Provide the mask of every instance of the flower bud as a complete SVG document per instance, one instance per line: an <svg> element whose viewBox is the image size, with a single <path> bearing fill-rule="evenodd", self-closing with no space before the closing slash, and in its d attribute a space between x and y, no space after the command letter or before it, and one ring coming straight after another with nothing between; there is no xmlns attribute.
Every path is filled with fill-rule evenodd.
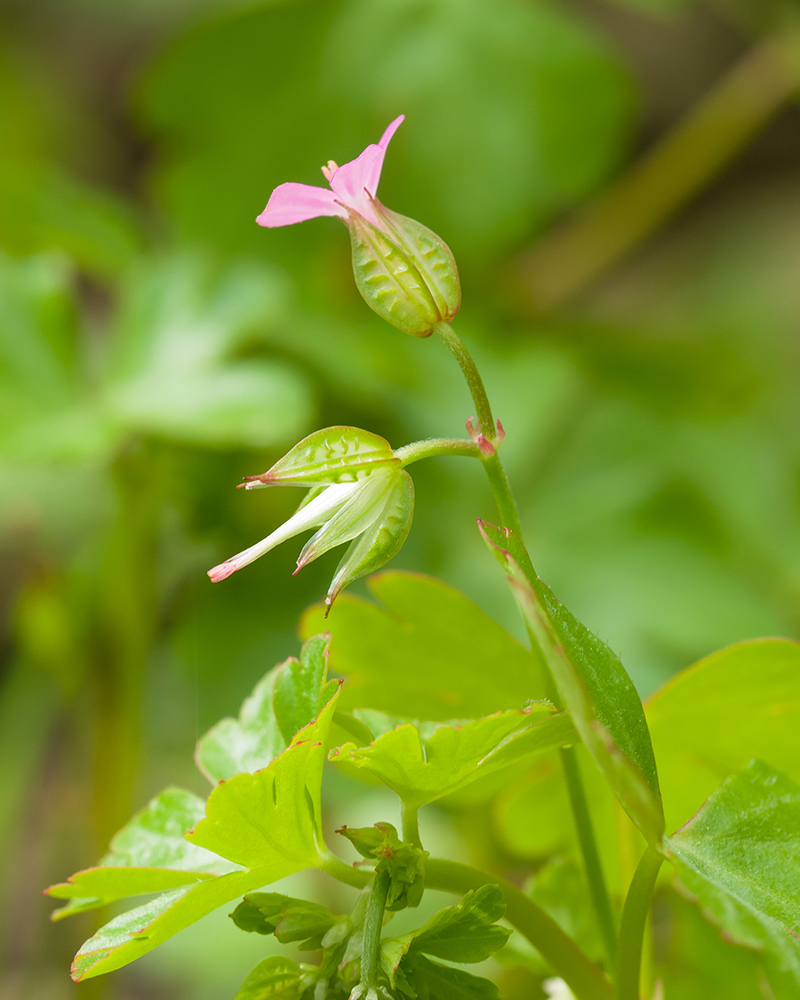
<svg viewBox="0 0 800 1000"><path fill-rule="evenodd" d="M351 238L352 259L355 280L362 297L377 314L403 331L417 337L428 337L436 323L450 320L460 308L460 285L455 261L448 247L438 236L418 222L394 212L373 199L372 210L381 228L375 226L359 213L350 211L348 221Z"/></svg>

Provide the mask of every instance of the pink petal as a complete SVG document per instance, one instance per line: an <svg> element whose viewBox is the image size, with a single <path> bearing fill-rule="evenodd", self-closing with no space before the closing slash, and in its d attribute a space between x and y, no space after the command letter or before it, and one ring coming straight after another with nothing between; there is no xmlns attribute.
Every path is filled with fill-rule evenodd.
<svg viewBox="0 0 800 1000"><path fill-rule="evenodd" d="M385 153L389 143L398 128L404 120L405 116L400 114L387 128L384 132L378 144L381 151L381 155L373 165L373 172L365 178L364 188L375 198L382 169Z"/></svg>
<svg viewBox="0 0 800 1000"><path fill-rule="evenodd" d="M332 188L338 199L350 207L360 212L373 222L373 214L368 196L375 197L382 170L386 149L393 135L404 119L402 114L388 126L378 144L372 144L366 148L358 158L345 164L333 173L329 180Z"/></svg>
<svg viewBox="0 0 800 1000"><path fill-rule="evenodd" d="M404 120L405 116L402 114L391 122L384 132L378 144L385 151L389 143L399 126Z"/></svg>
<svg viewBox="0 0 800 1000"><path fill-rule="evenodd" d="M290 182L278 186L272 193L266 207L256 220L259 225L266 227L277 227L296 223L320 216L337 216L346 219L348 214L337 202L335 194L330 190L310 185Z"/></svg>

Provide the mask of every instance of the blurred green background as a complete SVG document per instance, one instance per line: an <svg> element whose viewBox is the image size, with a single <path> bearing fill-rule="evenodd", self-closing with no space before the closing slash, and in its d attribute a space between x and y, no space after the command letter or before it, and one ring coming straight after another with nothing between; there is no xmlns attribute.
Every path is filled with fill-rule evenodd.
<svg viewBox="0 0 800 1000"><path fill-rule="evenodd" d="M50 925L41 887L93 862L127 814L169 782L204 789L190 761L196 736L237 705L268 666L297 650L297 616L324 593L337 553L290 577L297 551L290 544L219 586L209 584L204 570L267 534L297 503L292 491L236 492L242 475L262 472L300 437L319 426L345 422L378 431L397 446L424 436L461 435L471 402L442 345L410 339L372 316L357 295L349 267L349 241L336 219L268 232L253 223L274 186L287 179L321 184L318 164L353 159L401 111L408 118L391 145L379 193L386 204L429 225L451 245L460 267L465 301L456 325L478 361L508 436L502 450L538 570L579 616L620 654L643 695L706 652L757 634L800 637L800 340L800 65L792 5L770 0L275 0L267 3L196 0L1 0L0 15L0 837L2 848L1 1000L86 998L208 1000L229 997L264 948L217 915L110 981L71 986L67 964L92 922ZM475 528L475 516L495 516L480 469L455 458L414 466L418 508L409 541L393 565L438 574L517 633L514 608ZM429 818L430 837L454 855L463 849L456 822L444 812ZM526 863L494 828L481 833L484 862ZM357 822L380 818L381 803L343 786Z"/></svg>

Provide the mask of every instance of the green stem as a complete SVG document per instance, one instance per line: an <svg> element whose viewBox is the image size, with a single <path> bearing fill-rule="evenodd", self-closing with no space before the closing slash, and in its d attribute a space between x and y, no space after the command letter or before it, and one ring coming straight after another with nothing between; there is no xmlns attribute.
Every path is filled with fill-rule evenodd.
<svg viewBox="0 0 800 1000"><path fill-rule="evenodd" d="M471 355L459 337L448 323L440 322L433 328L459 364L469 388L476 410L476 415L480 430L488 441L493 441L496 434L495 424L487 394L480 374Z"/></svg>
<svg viewBox="0 0 800 1000"><path fill-rule="evenodd" d="M575 746L560 749L560 757L585 869L589 890L610 969L614 966L617 944L616 927L606 886L583 783L581 778Z"/></svg>
<svg viewBox="0 0 800 1000"><path fill-rule="evenodd" d="M403 803L402 816L403 839L406 843L410 843L419 848L422 848L419 830L418 819L418 809L410 807Z"/></svg>
<svg viewBox="0 0 800 1000"><path fill-rule="evenodd" d="M639 1000L642 950L645 927L650 908L650 903L659 870L664 858L654 847L649 846L641 858L628 891L623 911L617 955L615 1000Z"/></svg>
<svg viewBox="0 0 800 1000"><path fill-rule="evenodd" d="M463 864L430 858L426 863L426 887L460 893L488 884L497 884L502 889L507 907L506 918L541 954L552 968L568 985L578 1000L611 1000L612 989L605 975L543 909L511 883L504 879Z"/></svg>
<svg viewBox="0 0 800 1000"><path fill-rule="evenodd" d="M410 444L395 450L394 455L401 460L403 466L428 458L450 455L478 458L482 457L478 446L474 441L463 439L429 439Z"/></svg>
<svg viewBox="0 0 800 1000"><path fill-rule="evenodd" d="M339 881L358 889L364 888L372 877L371 872L347 864L332 852L327 849L321 856L318 866L319 869L325 872Z"/></svg>
<svg viewBox="0 0 800 1000"><path fill-rule="evenodd" d="M581 777L573 751L568 751L561 754L567 788L595 914L611 967L613 963L616 945L614 921L595 836ZM457 360L465 377L478 415L481 431L490 441L494 441L494 423L491 409L483 382L473 359L455 331L446 323L439 323L434 329ZM488 456L482 453L483 463L498 509L503 526L511 529L523 540L522 530L514 497L497 452L494 448ZM528 630L533 653L542 665L547 695L557 707L561 707L555 683L544 655L535 636Z"/></svg>
<svg viewBox="0 0 800 1000"><path fill-rule="evenodd" d="M509 528L522 539L522 531L514 498L507 478L497 453L484 459L484 466L500 516L502 525Z"/></svg>
<svg viewBox="0 0 800 1000"><path fill-rule="evenodd" d="M380 962L380 946L384 914L391 878L387 871L375 873L366 909L363 928L363 939L361 957L360 983L368 988L377 987Z"/></svg>

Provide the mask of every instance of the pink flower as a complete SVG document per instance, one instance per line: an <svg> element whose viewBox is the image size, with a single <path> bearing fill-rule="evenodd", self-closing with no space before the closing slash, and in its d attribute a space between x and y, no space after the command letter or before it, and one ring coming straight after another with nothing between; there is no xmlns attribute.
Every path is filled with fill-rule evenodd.
<svg viewBox="0 0 800 1000"><path fill-rule="evenodd" d="M259 225L270 228L293 224L320 216L336 216L348 222L350 212L356 212L379 229L383 228L373 208L387 147L393 135L405 118L402 114L388 126L378 144L371 144L354 160L339 166L332 160L322 170L330 189L292 182L281 184L272 193L266 207L256 220Z"/></svg>

